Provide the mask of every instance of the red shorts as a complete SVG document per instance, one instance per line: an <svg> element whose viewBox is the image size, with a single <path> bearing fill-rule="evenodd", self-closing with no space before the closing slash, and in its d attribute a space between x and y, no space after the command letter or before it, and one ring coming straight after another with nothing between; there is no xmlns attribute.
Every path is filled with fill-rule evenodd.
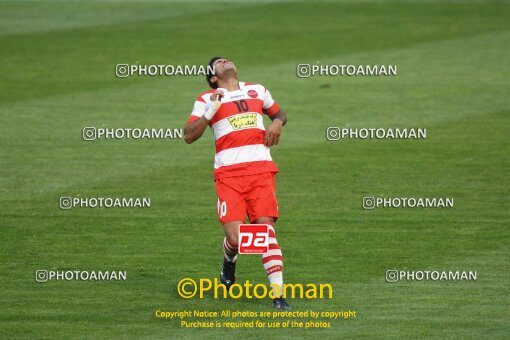
<svg viewBox="0 0 510 340"><path fill-rule="evenodd" d="M261 217L272 217L276 220L278 217L278 209L276 197L275 173L267 172L252 175L232 177L220 178L216 180L216 185L218 197L217 207L218 209L218 218L222 224L233 221L240 221L244 222L247 215L251 224L257 219Z"/></svg>

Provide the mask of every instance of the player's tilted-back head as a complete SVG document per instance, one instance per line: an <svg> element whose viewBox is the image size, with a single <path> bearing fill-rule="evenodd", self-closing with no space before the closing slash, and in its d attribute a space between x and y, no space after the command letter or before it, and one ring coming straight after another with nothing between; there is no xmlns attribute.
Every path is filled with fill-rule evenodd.
<svg viewBox="0 0 510 340"><path fill-rule="evenodd" d="M218 87L216 81L217 80L211 81L211 78L215 77L215 74L211 71L214 69L214 65L215 61L222 59L222 57L212 57L208 64L206 78L208 83L211 88L215 89Z"/></svg>
<svg viewBox="0 0 510 340"><path fill-rule="evenodd" d="M227 59L222 57L214 57L209 61L208 65L206 78L208 83L210 87L214 89L218 88L217 82L219 78L222 79L226 77L234 76L237 77L236 69L234 63ZM214 70L214 73L211 71Z"/></svg>

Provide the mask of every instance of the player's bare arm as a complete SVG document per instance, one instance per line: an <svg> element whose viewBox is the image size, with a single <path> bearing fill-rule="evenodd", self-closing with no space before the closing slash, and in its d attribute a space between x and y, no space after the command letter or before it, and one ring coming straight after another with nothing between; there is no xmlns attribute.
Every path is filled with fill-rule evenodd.
<svg viewBox="0 0 510 340"><path fill-rule="evenodd" d="M276 115L269 117L272 121L271 125L267 129L265 134L264 143L266 146L270 147L278 144L280 138L282 126L286 124L287 118L284 111L281 108Z"/></svg>
<svg viewBox="0 0 510 340"><path fill-rule="evenodd" d="M190 144L197 140L202 136L208 125L208 121L205 117L200 117L199 119L192 122L186 125L184 129L184 141L189 144Z"/></svg>

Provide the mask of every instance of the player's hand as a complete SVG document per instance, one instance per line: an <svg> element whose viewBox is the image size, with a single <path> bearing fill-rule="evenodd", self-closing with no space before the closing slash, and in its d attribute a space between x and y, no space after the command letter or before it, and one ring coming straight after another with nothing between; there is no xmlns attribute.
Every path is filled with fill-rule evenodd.
<svg viewBox="0 0 510 340"><path fill-rule="evenodd" d="M265 134L264 143L265 146L270 147L278 144L281 133L282 125L283 125L281 121L279 119L275 119L267 129Z"/></svg>
<svg viewBox="0 0 510 340"><path fill-rule="evenodd" d="M217 89L210 97L214 106L215 110L217 111L221 105L221 100L224 96L224 91L220 89Z"/></svg>
<svg viewBox="0 0 510 340"><path fill-rule="evenodd" d="M212 94L211 94L210 98L212 102L212 106L209 109L205 114L204 117L210 122L220 107L221 105L221 99L222 99L224 95L224 91L220 89L218 89Z"/></svg>
<svg viewBox="0 0 510 340"><path fill-rule="evenodd" d="M216 89L216 91L215 92L211 94L210 98L213 102L217 101L221 101L224 95L224 91L221 89Z"/></svg>

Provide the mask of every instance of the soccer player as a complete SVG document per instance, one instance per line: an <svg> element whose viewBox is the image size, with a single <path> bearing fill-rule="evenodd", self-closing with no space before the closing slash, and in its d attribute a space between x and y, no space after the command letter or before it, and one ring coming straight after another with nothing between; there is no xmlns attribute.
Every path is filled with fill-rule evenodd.
<svg viewBox="0 0 510 340"><path fill-rule="evenodd" d="M215 69L214 74L208 71L206 79L212 90L201 93L196 99L192 113L184 129L184 138L187 143L192 143L201 137L208 125L212 128L216 150L214 165L214 177L218 196L217 207L219 220L223 227L225 234L223 242L224 258L219 280L228 288L235 282L235 273L238 250L238 229L248 216L250 223L269 225L269 251L262 255L262 262L268 276L270 284L277 284L283 293L283 260L281 250L276 239L274 224L278 217L278 209L275 194L275 176L278 170L270 155L270 147L278 144L282 127L287 121L285 113L273 99L269 91L263 86L257 83L239 82L236 67L232 61L219 57L213 57L208 64ZM290 306L282 296L272 300L276 309L291 310ZM263 114L268 115L272 122L266 130L263 121Z"/></svg>

